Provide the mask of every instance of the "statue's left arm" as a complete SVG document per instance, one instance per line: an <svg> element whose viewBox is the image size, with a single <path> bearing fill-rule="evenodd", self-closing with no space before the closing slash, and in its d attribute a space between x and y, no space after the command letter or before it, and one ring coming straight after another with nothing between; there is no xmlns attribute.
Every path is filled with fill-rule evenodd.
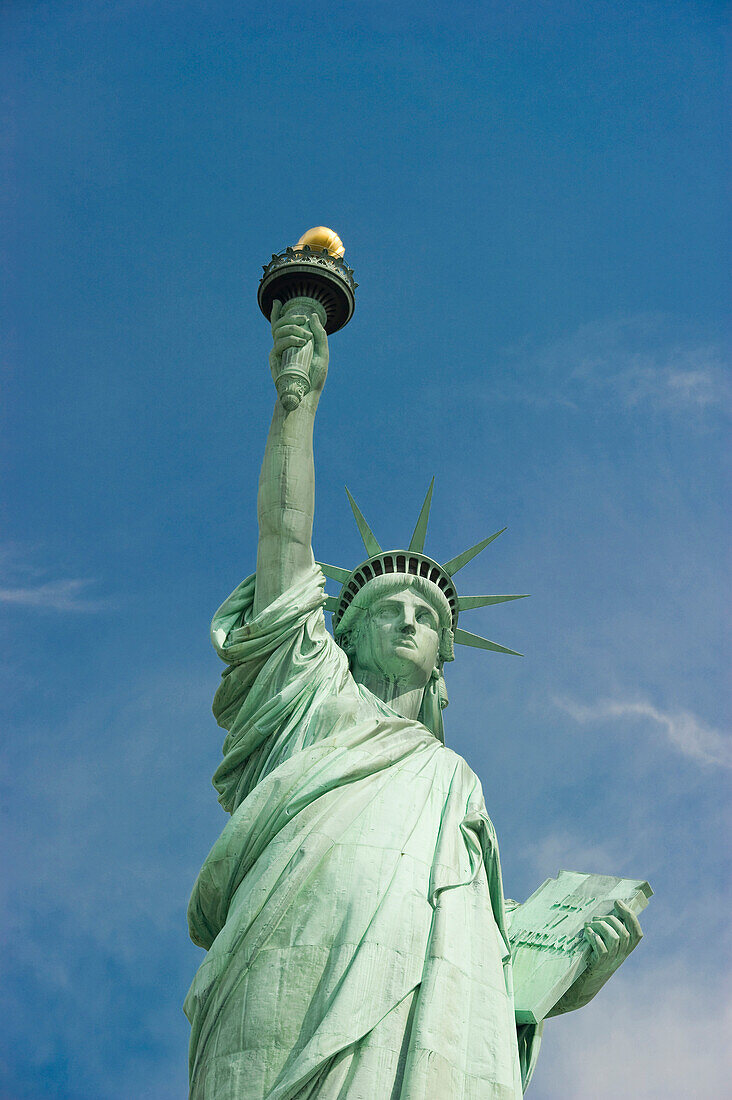
<svg viewBox="0 0 732 1100"><path fill-rule="evenodd" d="M585 927L584 934L592 949L592 958L588 966L547 1015L553 1017L585 1006L599 991L639 942L643 934L637 916L621 901L615 901L615 914L594 920Z"/></svg>

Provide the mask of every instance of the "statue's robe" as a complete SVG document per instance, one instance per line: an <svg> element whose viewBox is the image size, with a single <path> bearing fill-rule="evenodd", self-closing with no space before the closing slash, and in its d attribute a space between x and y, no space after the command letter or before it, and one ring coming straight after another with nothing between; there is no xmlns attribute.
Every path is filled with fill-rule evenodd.
<svg viewBox="0 0 732 1100"><path fill-rule="evenodd" d="M314 567L310 575L253 618L254 577L247 579L218 610L211 627L215 648L228 665L214 703L214 714L228 733L214 782L231 817L204 864L191 897L188 923L193 940L207 950L184 1007L192 1026L190 1054L191 1096L195 1100L397 1100L517 1100L532 1071L540 1038L533 1027L516 1028L498 848L478 780L467 764L418 721L405 719L352 679L345 656L324 627L322 574Z"/></svg>

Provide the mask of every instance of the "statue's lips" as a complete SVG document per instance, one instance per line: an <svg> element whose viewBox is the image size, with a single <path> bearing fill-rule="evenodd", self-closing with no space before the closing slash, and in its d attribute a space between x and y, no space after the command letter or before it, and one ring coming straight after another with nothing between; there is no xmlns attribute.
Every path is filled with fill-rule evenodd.
<svg viewBox="0 0 732 1100"><path fill-rule="evenodd" d="M417 642L410 638L403 638L398 640L395 644L395 648L406 647L412 649L418 649Z"/></svg>

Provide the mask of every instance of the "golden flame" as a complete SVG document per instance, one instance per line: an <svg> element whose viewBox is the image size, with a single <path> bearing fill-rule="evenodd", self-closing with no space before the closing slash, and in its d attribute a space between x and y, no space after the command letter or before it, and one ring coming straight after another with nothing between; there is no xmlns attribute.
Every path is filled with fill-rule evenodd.
<svg viewBox="0 0 732 1100"><path fill-rule="evenodd" d="M302 249L307 245L314 251L326 249L332 255L339 258L344 255L345 248L339 236L332 230L324 226L318 226L310 229L302 235L295 246L295 250Z"/></svg>

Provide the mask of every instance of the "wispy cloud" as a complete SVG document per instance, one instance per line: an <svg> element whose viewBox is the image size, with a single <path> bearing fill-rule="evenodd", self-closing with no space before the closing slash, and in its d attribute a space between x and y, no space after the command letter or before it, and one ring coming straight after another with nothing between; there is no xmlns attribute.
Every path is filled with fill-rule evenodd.
<svg viewBox="0 0 732 1100"><path fill-rule="evenodd" d="M6 872L0 883L0 922L15 947L0 958L0 1008L5 1026L0 1048L1 1096L66 1097L68 1092L52 1088L57 1072L65 1079L67 1063L74 1061L74 1096L114 1100L126 1096L163 1100L186 1095L186 1047L189 1029L180 1006L202 954L188 939L185 913L188 895L203 858L226 819L207 780L220 758L221 736L210 714L210 696L219 670L214 666L202 669L188 660L131 675L127 665L107 680L87 679L72 709L60 698L51 717L41 701L38 710L20 720L0 759L7 822L0 839L0 859Z"/></svg>
<svg viewBox="0 0 732 1100"><path fill-rule="evenodd" d="M54 570L39 564L39 558L49 556L45 548L21 543L6 542L0 545L0 605L54 612L96 612L108 609L113 604L110 600L89 595L88 591L95 583L94 578L84 577L49 579L49 575L63 571L63 564L57 564Z"/></svg>
<svg viewBox="0 0 732 1100"><path fill-rule="evenodd" d="M556 704L578 722L583 723L625 718L645 720L652 723L664 733L669 744L684 755L701 763L732 767L732 739L706 724L690 712L686 711L669 712L661 710L647 701L603 701L588 705L564 698L554 700Z"/></svg>
<svg viewBox="0 0 732 1100"><path fill-rule="evenodd" d="M611 399L626 407L647 407L660 410L700 414L722 406L729 397L729 381L722 348L713 341L702 339L686 331L670 319L659 315L638 314L621 318L592 321L581 326L573 333L540 350L512 349L510 359L522 360L522 369L516 377L526 377L528 365L530 376L542 378L549 384L541 389L541 402L578 408L590 398ZM536 402L536 386L531 389L507 390L508 398Z"/></svg>
<svg viewBox="0 0 732 1100"><path fill-rule="evenodd" d="M724 1043L709 1042L709 1036L721 1036L732 1023L732 1009L723 985L713 991L700 975L693 974L678 957L649 969L642 964L643 944L587 1009L548 1021L537 1069L529 1093L536 1100L552 1100L557 1097L556 1084L560 1081L563 1100L612 1100L620 1095L640 1100L678 1100L682 1098L723 1096L727 1093L732 1065Z"/></svg>
<svg viewBox="0 0 732 1100"><path fill-rule="evenodd" d="M597 843L575 835L567 830L557 830L537 839L527 851L525 857L540 876L555 874L559 869L569 868L589 873L615 873L613 869L624 865L628 855L624 838L612 839L608 842Z"/></svg>
<svg viewBox="0 0 732 1100"><path fill-rule="evenodd" d="M0 587L0 604L5 604L51 611L94 612L109 608L108 601L89 598L83 594L92 582L86 579L68 579L32 585L5 587Z"/></svg>

